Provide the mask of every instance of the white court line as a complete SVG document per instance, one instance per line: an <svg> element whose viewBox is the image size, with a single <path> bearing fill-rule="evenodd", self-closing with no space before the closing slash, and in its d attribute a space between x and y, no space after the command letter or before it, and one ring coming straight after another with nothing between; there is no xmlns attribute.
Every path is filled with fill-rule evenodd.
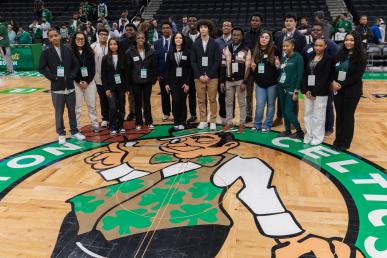
<svg viewBox="0 0 387 258"><path fill-rule="evenodd" d="M78 242L76 242L76 244L82 251L91 256L97 258L106 258L106 257L98 255L84 247L82 243Z"/></svg>
<svg viewBox="0 0 387 258"><path fill-rule="evenodd" d="M8 181L10 178L11 177L0 177L0 181Z"/></svg>

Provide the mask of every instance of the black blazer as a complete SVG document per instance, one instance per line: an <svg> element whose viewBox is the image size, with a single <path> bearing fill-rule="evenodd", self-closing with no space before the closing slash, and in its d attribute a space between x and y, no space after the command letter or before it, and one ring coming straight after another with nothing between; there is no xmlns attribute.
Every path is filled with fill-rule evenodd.
<svg viewBox="0 0 387 258"><path fill-rule="evenodd" d="M82 77L81 69L78 69L78 73L74 79L78 84L81 81L86 81L88 84L93 81L95 74L95 60L94 55L87 54L84 50L79 56L75 55L79 63L80 68L83 67L87 67L88 75L87 77Z"/></svg>
<svg viewBox="0 0 387 258"><path fill-rule="evenodd" d="M222 57L222 54L218 46L213 38L209 38L209 39L205 53L204 51L201 37L193 43L191 51L191 66L194 74L194 78L197 79L201 76L205 74L211 79L218 78L218 75ZM203 55L208 57L208 66L203 68L202 63L202 59Z"/></svg>
<svg viewBox="0 0 387 258"><path fill-rule="evenodd" d="M339 72L335 69L335 74L334 79L340 83L342 87L343 88L337 92L340 94L344 94L345 97L360 97L363 93L363 85L362 78L366 68L367 63L367 59L365 55L364 55L361 60L360 62L355 64L351 62L351 58L349 61L349 66L348 71L346 75L346 79L342 82L341 82L337 80Z"/></svg>
<svg viewBox="0 0 387 258"><path fill-rule="evenodd" d="M166 73L165 82L172 87L175 86L181 86L184 84L190 85L190 83L192 79L192 73L190 61L190 52L187 48L183 50L182 54L182 58L178 66L175 57L175 51L170 52L167 54L166 63ZM182 70L182 77L176 77L176 68L181 66Z"/></svg>
<svg viewBox="0 0 387 258"><path fill-rule="evenodd" d="M47 79L51 81L51 91L58 91L68 89L74 89L74 85L73 81L79 69L79 64L72 50L68 47L62 45L60 46L62 61L60 59L54 47L50 46L49 48L44 50L41 55L39 65L39 72L44 75ZM57 66L64 66L64 77L57 77Z"/></svg>
<svg viewBox="0 0 387 258"><path fill-rule="evenodd" d="M155 84L157 77L157 57L155 51L149 47L145 47L145 58L146 59L142 60L136 46L134 46L127 51L126 56L128 67L127 71L128 77L128 82L131 87L133 83L134 84ZM147 69L147 79L142 79L140 75L143 68Z"/></svg>
<svg viewBox="0 0 387 258"><path fill-rule="evenodd" d="M312 75L312 72L310 68L310 64L313 59L315 55L314 55L307 61L307 65L305 66L305 70L303 83L302 92L305 93L310 90L312 96L316 97L317 96L328 96L331 84L334 79L335 71L335 66L333 58L325 51L323 58L319 61L313 71L313 75L315 75L315 86L308 86L308 75Z"/></svg>
<svg viewBox="0 0 387 258"><path fill-rule="evenodd" d="M295 40L295 51L301 54L302 54L303 49L306 45L306 39L304 35L302 34L297 30L296 30L293 35L293 39ZM282 47L284 38L286 34L286 32L279 32L275 34L274 39L275 44L281 51L282 54Z"/></svg>
<svg viewBox="0 0 387 258"><path fill-rule="evenodd" d="M108 63L109 54L103 57L101 65L101 79L105 90L116 91L124 91L128 90L128 86L127 82L126 71L127 64L126 63L126 59L119 56L118 57L117 65L115 69L113 63ZM117 85L115 79L114 75L116 74L120 74L121 83Z"/></svg>

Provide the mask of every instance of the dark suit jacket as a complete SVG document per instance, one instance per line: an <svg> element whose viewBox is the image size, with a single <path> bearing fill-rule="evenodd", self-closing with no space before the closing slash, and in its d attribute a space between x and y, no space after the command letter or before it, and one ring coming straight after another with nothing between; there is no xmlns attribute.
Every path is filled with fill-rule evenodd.
<svg viewBox="0 0 387 258"><path fill-rule="evenodd" d="M175 57L175 52L169 52L167 56L166 65L166 75L165 79L167 84L173 87L177 86L180 87L184 84L190 85L192 78L192 73L190 61L190 52L187 48L183 50L182 57L182 61L181 59L179 66L177 63ZM182 70L182 77L176 77L176 68L181 66Z"/></svg>
<svg viewBox="0 0 387 258"><path fill-rule="evenodd" d="M293 37L295 41L296 46L295 47L295 51L301 54L303 50L306 45L306 40L305 36L301 34L298 30L296 30L293 35ZM286 34L286 32L280 32L276 33L274 38L275 44L281 51L282 53L282 46L284 38Z"/></svg>
<svg viewBox="0 0 387 258"><path fill-rule="evenodd" d="M87 67L88 75L87 77L82 77L81 69L78 69L78 72L76 78L74 78L74 82L75 80L78 84L81 81L85 81L89 84L94 79L95 75L95 60L94 55L88 55L84 50L81 55L76 56L79 63L80 67Z"/></svg>
<svg viewBox="0 0 387 258"><path fill-rule="evenodd" d="M162 36L161 38L160 38L154 42L154 49L156 53L158 62L157 63L157 75L163 77L165 77L166 66L166 62L165 60L167 52L165 51L164 46L164 40ZM169 42L169 53L172 49L172 43L173 42ZM170 40L171 41L172 41L172 36Z"/></svg>
<svg viewBox="0 0 387 258"><path fill-rule="evenodd" d="M214 39L210 38L208 42L206 51L204 52L201 37L193 43L191 50L191 66L194 73L194 78L197 79L201 76L206 74L210 79L218 78L218 75L222 58L222 54L219 48ZM208 59L208 66L203 68L202 63L202 57L207 55Z"/></svg>
<svg viewBox="0 0 387 258"><path fill-rule="evenodd" d="M313 59L315 55L311 56L308 60L305 67L304 80L302 90L303 94L310 90L312 96L328 96L331 84L334 78L335 72L335 68L334 59L326 51L323 57L317 64L313 71L313 75L315 75L315 86L308 86L308 75L312 75L312 72L310 68L310 63Z"/></svg>
<svg viewBox="0 0 387 258"><path fill-rule="evenodd" d="M125 58L119 56L116 67L115 69L113 64L108 62L109 55L105 55L102 60L101 69L101 79L105 90L116 91L126 91L128 88L127 76L126 71L127 66ZM115 78L114 76L115 74L119 74L121 78L121 82L120 84L116 84Z"/></svg>
<svg viewBox="0 0 387 258"><path fill-rule="evenodd" d="M44 75L47 79L51 81L51 91L58 91L68 89L73 89L74 85L73 81L76 77L77 73L79 69L79 64L72 50L64 45L60 45L62 61L61 60L53 46L51 46L43 51L40 58L39 67L39 72ZM64 66L64 77L57 77L57 66Z"/></svg>
<svg viewBox="0 0 387 258"><path fill-rule="evenodd" d="M157 57L155 51L149 47L145 47L145 58L146 59L142 60L136 47L134 46L127 51L126 56L128 67L127 71L128 77L128 82L131 87L135 84L154 84L157 80ZM147 69L147 78L142 80L141 75L141 69Z"/></svg>
<svg viewBox="0 0 387 258"><path fill-rule="evenodd" d="M364 56L360 62L355 64L353 64L350 59L348 71L346 75L346 79L342 82L338 81L341 85L343 89L339 90L339 94L345 94L345 97L360 97L363 93L362 89L363 85L362 78L366 68L367 63L367 59L365 55ZM338 76L338 72L335 68L335 80L337 81Z"/></svg>

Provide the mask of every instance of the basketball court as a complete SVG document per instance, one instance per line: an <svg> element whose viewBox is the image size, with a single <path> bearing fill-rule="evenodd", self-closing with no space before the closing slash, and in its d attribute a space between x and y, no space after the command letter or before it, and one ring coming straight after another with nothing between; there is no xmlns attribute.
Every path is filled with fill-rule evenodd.
<svg viewBox="0 0 387 258"><path fill-rule="evenodd" d="M26 72L10 77L0 76L0 257L241 257L296 257L313 252L317 257L387 257L387 94L387 80L364 80L364 94L356 112L355 136L349 152L339 153L331 147L335 134L325 138L325 144L317 146L306 145L294 139L275 137L284 128L278 127L268 134L251 132L248 127L242 135L233 130L227 133L200 131L194 128L181 131L173 131L173 121L161 122L161 98L157 94L159 87L155 85L152 95L152 112L156 127L153 131L134 131L134 122L126 122L127 135L111 137L107 129L95 134L89 128L86 106L82 117L82 130L87 137L87 141L68 140L68 145L62 146L57 145L49 82L36 73ZM303 101L300 100L300 122L303 114ZM65 121L68 129L67 115Z"/></svg>

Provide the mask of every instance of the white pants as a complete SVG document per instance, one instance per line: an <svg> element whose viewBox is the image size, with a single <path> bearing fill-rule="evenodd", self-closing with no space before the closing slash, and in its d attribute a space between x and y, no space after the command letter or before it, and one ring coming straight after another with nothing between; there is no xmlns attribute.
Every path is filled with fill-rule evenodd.
<svg viewBox="0 0 387 258"><path fill-rule="evenodd" d="M309 139L313 141L313 143L318 144L322 143L324 139L325 133L326 108L327 104L328 96L317 96L314 101L310 99L305 96L304 101L304 121L305 127L307 132L304 139Z"/></svg>
<svg viewBox="0 0 387 258"><path fill-rule="evenodd" d="M82 109L83 99L85 99L88 110L88 114L90 121L91 125L96 127L99 125L98 122L98 118L96 108L96 100L97 88L95 83L94 80L88 85L89 86L85 89L81 89L78 83L74 82L76 97L76 117L78 128L82 127L81 126L81 119Z"/></svg>
<svg viewBox="0 0 387 258"><path fill-rule="evenodd" d="M11 48L9 47L0 47L0 54L5 62L6 63L7 71L9 72L13 72L13 64L11 58ZM4 51L5 48L5 53Z"/></svg>

